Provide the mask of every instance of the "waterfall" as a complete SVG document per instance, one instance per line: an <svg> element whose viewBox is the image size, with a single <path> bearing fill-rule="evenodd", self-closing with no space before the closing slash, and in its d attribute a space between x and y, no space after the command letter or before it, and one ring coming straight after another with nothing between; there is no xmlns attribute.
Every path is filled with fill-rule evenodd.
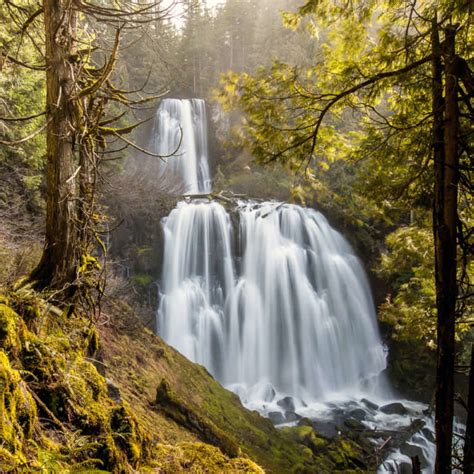
<svg viewBox="0 0 474 474"><path fill-rule="evenodd" d="M261 204L242 202L235 211L239 222L239 242L234 242L230 215L220 203L195 202L180 202L164 222L165 251L161 300L156 321L161 336L190 359L204 365L224 384L238 392L247 403L269 402L274 395L290 395L306 402L330 398L336 393L364 393L374 389L374 382L386 366L385 353L378 332L371 294L363 269L346 240L332 228L321 213L300 206L271 202Z"/></svg>
<svg viewBox="0 0 474 474"><path fill-rule="evenodd" d="M211 191L211 183L208 159L207 121L205 101L199 99L181 100L177 99L164 99L158 108L155 119L150 147L154 152L164 157L161 169L163 179L175 182L175 189L184 193L192 194L207 193Z"/></svg>
<svg viewBox="0 0 474 474"><path fill-rule="evenodd" d="M227 206L201 199L181 201L162 223L164 235L164 257L157 315L157 331L165 340L190 359L205 366L222 384L237 393L246 407L258 410L277 424L294 422L303 416L310 419L317 430L337 432L356 413L364 427L371 429L406 430L416 417L426 425L398 449L393 450L377 472L400 472L411 467L411 455L414 449L422 461L424 474L432 471L434 451L432 418L424 414L425 405L405 400L395 400L383 374L386 364L386 354L378 330L370 288L362 265L343 236L330 226L326 218L316 210L286 203L243 201ZM178 156L168 158L162 173L181 182L186 193L195 194L212 191L208 164L206 114L204 101L167 99L162 102L157 112L153 139L154 149L165 156L179 148Z"/></svg>

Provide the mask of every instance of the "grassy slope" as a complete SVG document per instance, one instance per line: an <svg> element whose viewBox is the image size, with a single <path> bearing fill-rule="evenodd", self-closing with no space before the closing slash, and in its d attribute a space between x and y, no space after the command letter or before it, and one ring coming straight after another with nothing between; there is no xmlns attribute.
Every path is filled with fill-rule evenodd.
<svg viewBox="0 0 474 474"><path fill-rule="evenodd" d="M49 304L33 291L0 293L0 472L112 472L116 473L149 472L171 473L182 472L204 472L227 472L258 473L262 470L250 460L235 456L231 459L214 446L196 442L196 438L169 421L161 420L159 425L141 423L148 415L144 411L140 417L135 414L135 407L111 393L105 378L97 371L98 334L92 322L77 312L63 311ZM133 347L128 346L121 356L125 361L133 354ZM173 440L169 436L176 433L176 441L188 440L187 444L169 445ZM148 404L145 397L137 404L137 412ZM127 377L130 389L137 382ZM162 439L162 428L168 439Z"/></svg>
<svg viewBox="0 0 474 474"><path fill-rule="evenodd" d="M156 434L165 442L170 443L198 439L218 446L229 456L242 455L249 457L270 472L332 472L339 469L347 472L351 466L350 458L360 456L354 444L347 440L340 440L342 444L330 447L308 427L301 427L294 430L280 430L275 428L269 420L262 417L256 412L245 409L236 395L223 388L202 366L192 363L147 329L133 323L124 306L122 314L114 316L114 324L100 328L104 360L108 376L119 388L122 396L134 409L137 415L150 432ZM178 422L173 423L170 418Z"/></svg>

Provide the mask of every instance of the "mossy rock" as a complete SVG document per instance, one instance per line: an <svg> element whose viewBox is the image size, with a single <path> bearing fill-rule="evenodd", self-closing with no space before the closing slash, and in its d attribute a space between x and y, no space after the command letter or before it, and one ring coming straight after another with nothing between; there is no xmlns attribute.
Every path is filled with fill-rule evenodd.
<svg viewBox="0 0 474 474"><path fill-rule="evenodd" d="M304 425L300 426L284 428L283 429L285 432L299 443L304 445L317 455L325 452L330 442L325 438L318 435L315 431L312 426Z"/></svg>
<svg viewBox="0 0 474 474"><path fill-rule="evenodd" d="M152 442L148 437L146 437L140 428L136 419L128 407L122 405L112 410L110 418L110 425L115 444L120 447L122 451L126 453L127 458L132 466L136 468L140 465L141 461L150 457L150 451L147 446Z"/></svg>
<svg viewBox="0 0 474 474"><path fill-rule="evenodd" d="M14 293L10 299L11 306L15 311L27 324L35 320L39 319L46 310L46 304L37 294L28 288L25 287Z"/></svg>
<svg viewBox="0 0 474 474"><path fill-rule="evenodd" d="M0 348L9 351L19 348L20 342L18 336L18 327L21 323L19 317L14 310L5 304L0 303Z"/></svg>
<svg viewBox="0 0 474 474"><path fill-rule="evenodd" d="M25 459L20 452L20 456L12 454L12 452L0 446L0 472L5 473L11 472L17 470L20 466L25 465Z"/></svg>
<svg viewBox="0 0 474 474"><path fill-rule="evenodd" d="M239 456L240 452L238 445L231 440L226 434L211 421L205 418L192 408L172 390L168 381L163 379L158 387L155 402L156 406L181 425L187 427L196 433L204 441L218 447L227 455L233 457Z"/></svg>
<svg viewBox="0 0 474 474"><path fill-rule="evenodd" d="M17 471L25 466L40 468L43 464L53 466L51 471L88 468L85 472L101 467L110 472L129 473L141 468L150 457L153 441L146 436L130 409L117 403L109 397L105 379L85 356L90 356L97 351L99 343L99 333L89 319L36 301L37 297L28 292L23 301L21 294L16 294L10 299L22 313L23 317L6 304L0 304L0 444L0 472ZM30 317L36 308L41 308L41 329L33 324L29 330L24 322L24 317ZM37 409L42 419L51 420L44 426L38 422ZM37 401L32 397L33 389Z"/></svg>

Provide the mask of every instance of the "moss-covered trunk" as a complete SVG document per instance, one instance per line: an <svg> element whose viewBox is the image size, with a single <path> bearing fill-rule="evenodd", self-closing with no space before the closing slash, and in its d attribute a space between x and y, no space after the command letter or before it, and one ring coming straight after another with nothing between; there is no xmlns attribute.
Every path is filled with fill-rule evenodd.
<svg viewBox="0 0 474 474"><path fill-rule="evenodd" d="M77 211L78 201L75 176L77 172L74 154L74 143L77 108L76 102L73 98L75 84L74 75L73 53L77 27L77 11L72 2L61 0L44 0L44 16L46 47L46 79L47 89L46 106L48 123L47 134L47 209L45 243L42 259L31 277L39 288L50 287L61 288L74 282L79 255L77 251L78 243L78 232Z"/></svg>

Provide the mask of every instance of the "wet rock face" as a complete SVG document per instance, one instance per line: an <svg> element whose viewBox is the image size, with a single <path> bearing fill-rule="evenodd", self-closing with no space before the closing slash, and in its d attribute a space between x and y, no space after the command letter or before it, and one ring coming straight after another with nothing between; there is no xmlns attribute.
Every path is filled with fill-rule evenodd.
<svg viewBox="0 0 474 474"><path fill-rule="evenodd" d="M359 408L355 409L354 409L349 412L350 417L351 417L358 421L363 421L366 417L366 413L363 409Z"/></svg>
<svg viewBox="0 0 474 474"><path fill-rule="evenodd" d="M278 406L282 407L285 411L294 412L296 408L295 404L295 400L291 397L288 396L281 399L277 402Z"/></svg>
<svg viewBox="0 0 474 474"><path fill-rule="evenodd" d="M437 442L436 441L434 433L429 429L428 428L424 428L421 430L423 435L427 438L427 440L433 443Z"/></svg>
<svg viewBox="0 0 474 474"><path fill-rule="evenodd" d="M300 420L302 417L296 413L292 411L286 411L285 414L285 418L287 422L294 422Z"/></svg>
<svg viewBox="0 0 474 474"><path fill-rule="evenodd" d="M426 458L425 457L423 449L419 446L406 442L408 443L403 444L400 449L401 453L411 458L418 457L419 460L422 466L428 464L428 462Z"/></svg>
<svg viewBox="0 0 474 474"><path fill-rule="evenodd" d="M373 402L367 399L363 398L361 401L366 407L372 410L378 410L379 408L379 406Z"/></svg>
<svg viewBox="0 0 474 474"><path fill-rule="evenodd" d="M265 402L272 402L274 399L276 395L276 392L274 388L271 384L267 384L263 389L262 398Z"/></svg>
<svg viewBox="0 0 474 474"><path fill-rule="evenodd" d="M404 415L408 414L408 411L402 403L398 402L394 402L383 406L380 409L383 413L388 414L400 415Z"/></svg>
<svg viewBox="0 0 474 474"><path fill-rule="evenodd" d="M399 470L400 474L412 474L413 470L413 468L411 464L407 462L403 462L398 465Z"/></svg>
<svg viewBox="0 0 474 474"><path fill-rule="evenodd" d="M358 420L354 418L349 418L344 421L344 425L351 430L360 431L364 430L366 427Z"/></svg>
<svg viewBox="0 0 474 474"><path fill-rule="evenodd" d="M281 412L269 412L268 415L269 419L271 420L273 424L277 425L285 423L285 418Z"/></svg>

